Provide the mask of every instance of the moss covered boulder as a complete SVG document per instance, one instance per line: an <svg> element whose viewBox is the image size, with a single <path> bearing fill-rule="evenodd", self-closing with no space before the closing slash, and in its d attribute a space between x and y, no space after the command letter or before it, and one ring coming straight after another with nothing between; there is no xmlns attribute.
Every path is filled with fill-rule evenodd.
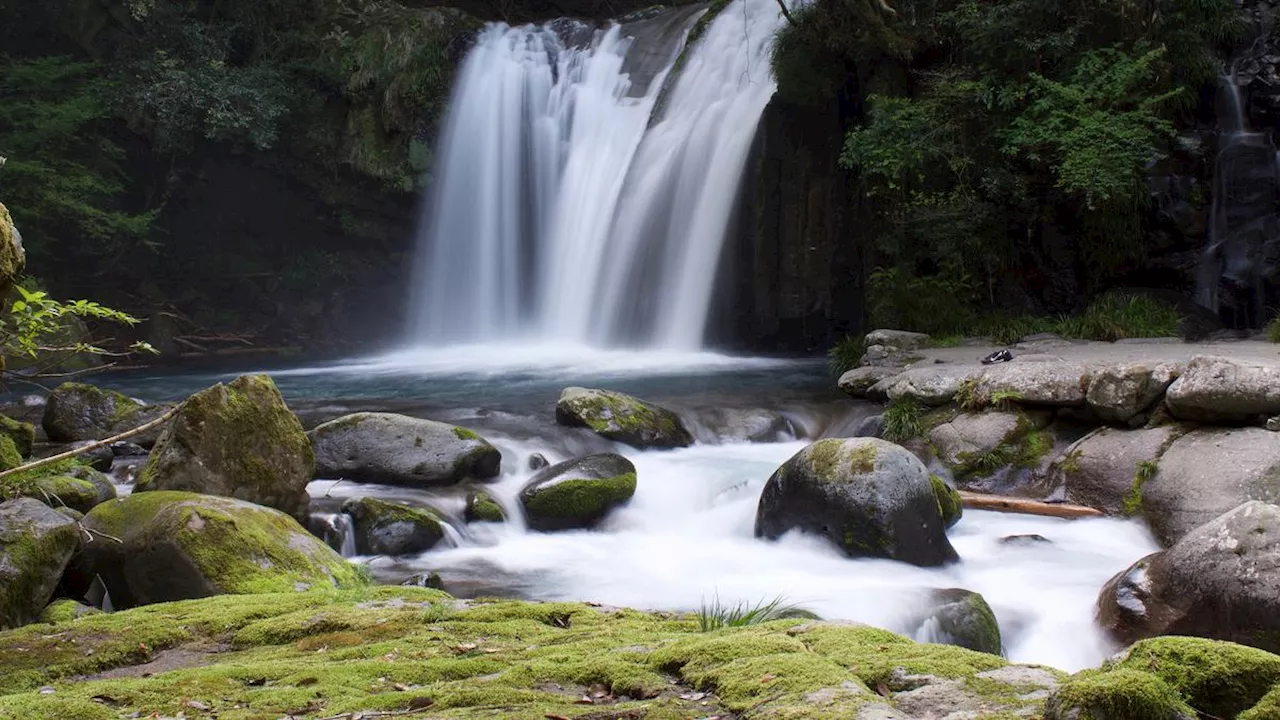
<svg viewBox="0 0 1280 720"><path fill-rule="evenodd" d="M175 419L167 425L136 482L134 493L168 489L237 498L283 511L297 518L305 518L310 501L305 488L313 478L315 465L312 447L298 419L288 408L271 378L264 375L246 375L225 385L219 384L195 394L185 401Z"/></svg>
<svg viewBox="0 0 1280 720"><path fill-rule="evenodd" d="M40 502L29 498L20 498L0 504L0 629L20 626L36 620L54 592L68 563L80 542L80 534L74 522Z"/></svg>
<svg viewBox="0 0 1280 720"><path fill-rule="evenodd" d="M1148 673L1129 670L1119 670L1111 672L1086 671L1075 676L1051 695L1045 703L1044 720L1197 720L1197 715L1183 700L1177 691L1159 678Z"/></svg>
<svg viewBox="0 0 1280 720"><path fill-rule="evenodd" d="M11 216L4 204L0 203L0 296L7 295L13 288L25 266L25 252L20 234L14 224Z"/></svg>
<svg viewBox="0 0 1280 720"><path fill-rule="evenodd" d="M101 389L88 384L68 382L57 387L50 393L42 419L42 425L50 440L57 442L71 442L103 439L135 428L160 416L172 406L165 405L147 405L114 391ZM158 428L133 439L141 444L149 445L155 442L162 430Z"/></svg>
<svg viewBox="0 0 1280 720"><path fill-rule="evenodd" d="M936 474L930 474L930 481L934 490L945 527L949 528L956 524L963 517L963 507L961 495L957 489Z"/></svg>
<svg viewBox="0 0 1280 720"><path fill-rule="evenodd" d="M482 491L468 493L464 514L464 518L468 523L477 522L496 522L500 523L506 521L506 515L501 505L495 501L489 493Z"/></svg>
<svg viewBox="0 0 1280 720"><path fill-rule="evenodd" d="M773 540L794 529L828 538L849 557L878 557L898 560L922 566L938 566L959 560L945 533L946 525L936 489L925 466L912 454L900 446L874 438L820 440L794 455L773 474L762 491L755 522L755 535Z"/></svg>
<svg viewBox="0 0 1280 720"><path fill-rule="evenodd" d="M115 487L104 474L91 468L83 467L72 470L67 473L36 479L31 482L24 495L42 501L54 508L66 507L82 513L88 513L99 504L115 498L117 494Z"/></svg>
<svg viewBox="0 0 1280 720"><path fill-rule="evenodd" d="M599 523L614 509L626 503L634 494L637 480L635 467L628 459L615 454L605 453L573 459L546 468L534 475L522 489L519 496L529 527L539 531L549 531L590 528Z"/></svg>
<svg viewBox="0 0 1280 720"><path fill-rule="evenodd" d="M625 394L612 391L572 387L564 389L556 406L556 419L559 424L572 427L585 427L606 438L640 448L668 448L685 447L693 444L694 439L678 415L671 411Z"/></svg>
<svg viewBox="0 0 1280 720"><path fill-rule="evenodd" d="M85 544L68 577L86 586L96 576L101 577L115 607L120 608L215 595L303 591L315 588L353 587L364 583L358 570L290 517L276 510L229 498L177 492L159 491L132 495L99 505L82 520L86 528L104 534Z"/></svg>
<svg viewBox="0 0 1280 720"><path fill-rule="evenodd" d="M388 555L393 556L422 553L434 547L444 536L441 521L434 513L426 509L415 508L374 498L353 498L343 503L342 512L352 516L356 552L363 555Z"/></svg>
<svg viewBox="0 0 1280 720"><path fill-rule="evenodd" d="M499 474L501 453L484 439L469 429L435 421L389 413L355 413L318 425L309 435L316 452L316 472L319 477L411 487L429 487L455 484L467 478L486 479Z"/></svg>
<svg viewBox="0 0 1280 720"><path fill-rule="evenodd" d="M1109 580L1098 597L1098 619L1116 640L1124 644L1161 635L1187 635L1227 640L1280 652L1280 507L1252 500L1191 532L1170 549L1147 556Z"/></svg>
<svg viewBox="0 0 1280 720"><path fill-rule="evenodd" d="M0 434L8 437L13 443L18 453L24 458L31 456L35 438L35 429L32 424L15 420L0 414Z"/></svg>
<svg viewBox="0 0 1280 720"><path fill-rule="evenodd" d="M1003 651L1000 629L994 613L982 595L968 590L957 588L929 590L926 599L926 608L916 621L922 632L915 635L927 637L929 641L958 646L995 655L1001 655Z"/></svg>
<svg viewBox="0 0 1280 720"><path fill-rule="evenodd" d="M0 435L0 471L12 469L17 467L23 464L23 457L18 450L13 440L6 435Z"/></svg>

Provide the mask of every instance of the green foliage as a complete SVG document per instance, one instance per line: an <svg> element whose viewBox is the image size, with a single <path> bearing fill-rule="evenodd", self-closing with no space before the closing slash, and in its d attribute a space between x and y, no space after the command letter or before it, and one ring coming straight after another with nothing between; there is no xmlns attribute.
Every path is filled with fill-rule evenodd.
<svg viewBox="0 0 1280 720"><path fill-rule="evenodd" d="M829 369L833 375L838 376L857 366L865 351L865 343L863 337L854 335L847 335L828 350L827 356Z"/></svg>
<svg viewBox="0 0 1280 720"><path fill-rule="evenodd" d="M816 618L816 616L798 606L786 603L784 596L780 595L771 600L762 600L752 606L743 600L731 605L722 603L717 595L709 604L704 601L697 615L700 632L708 632L728 627L745 627L782 619L802 617L807 618Z"/></svg>
<svg viewBox="0 0 1280 720"><path fill-rule="evenodd" d="M1123 499L1123 513L1127 516L1134 516L1140 513L1142 508L1142 489L1146 482L1153 478L1158 470L1158 464L1156 460L1144 460L1136 463L1134 477L1130 489Z"/></svg>
<svg viewBox="0 0 1280 720"><path fill-rule="evenodd" d="M883 438L892 442L899 443L920 435L924 430L923 419L926 410L919 402L908 398L898 398L891 401L884 412L884 427Z"/></svg>
<svg viewBox="0 0 1280 720"><path fill-rule="evenodd" d="M1280 343L1280 314L1270 320L1265 329L1267 340L1273 343Z"/></svg>
<svg viewBox="0 0 1280 720"><path fill-rule="evenodd" d="M1112 341L1128 338L1174 337L1178 335L1182 317L1175 309L1147 295L1129 295L1121 293L1107 293L1092 302L1081 316L1060 319L1056 332L1064 337L1103 341Z"/></svg>
<svg viewBox="0 0 1280 720"><path fill-rule="evenodd" d="M62 302L52 299L45 292L18 286L19 298L10 304L8 312L0 316L0 354L7 358L21 357L34 360L47 353L86 353L107 356L111 351L87 342L76 342L68 345L52 346L41 344L44 339L57 336L67 318L72 317L100 320L132 326L138 323L137 319L125 313L85 300ZM152 351L149 345L139 342L131 347L138 351Z"/></svg>

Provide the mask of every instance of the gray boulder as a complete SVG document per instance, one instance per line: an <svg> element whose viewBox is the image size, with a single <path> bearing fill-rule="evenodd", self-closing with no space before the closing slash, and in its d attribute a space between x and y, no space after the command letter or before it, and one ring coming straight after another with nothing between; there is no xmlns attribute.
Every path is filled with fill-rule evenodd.
<svg viewBox="0 0 1280 720"><path fill-rule="evenodd" d="M1149 555L1111 579L1100 592L1097 609L1100 623L1118 641L1125 644L1157 635L1185 635L1228 640L1272 651L1280 650L1280 507L1251 500L1192 531L1170 549Z"/></svg>
<svg viewBox="0 0 1280 720"><path fill-rule="evenodd" d="M136 482L133 493L161 490L185 491L240 499L280 510L305 521L310 500L305 488L314 476L315 463L311 445L298 419L288 408L273 381L266 375L246 375L202 391L186 399L174 420L167 425Z"/></svg>
<svg viewBox="0 0 1280 720"><path fill-rule="evenodd" d="M678 416L674 412L618 392L570 387L562 392L556 408L556 419L559 424L572 427L586 427L603 437L639 448L668 448L685 447L693 444L694 439Z"/></svg>
<svg viewBox="0 0 1280 720"><path fill-rule="evenodd" d="M951 402L963 384L982 375L983 365L938 364L911 368L877 383L867 390L868 397L885 397L891 400L912 400L930 406L944 405Z"/></svg>
<svg viewBox="0 0 1280 720"><path fill-rule="evenodd" d="M519 496L529 527L539 531L549 531L590 528L599 523L614 509L626 503L634 494L637 480L635 467L630 461L620 455L605 453L569 460L546 468L534 475L522 489Z"/></svg>
<svg viewBox="0 0 1280 720"><path fill-rule="evenodd" d="M351 588L366 584L358 569L284 513L266 507L229 498L179 492L159 491L137 494L104 503L85 516L82 524L95 533L75 558L67 576L73 596L84 592L95 577L101 577L114 607L121 608L224 594L291 593L320 588Z"/></svg>
<svg viewBox="0 0 1280 720"><path fill-rule="evenodd" d="M1274 434L1260 428L1203 428L1189 432L1174 440L1159 460L1156 474L1141 485L1141 506L1136 508L1147 521L1156 537L1167 547L1181 539L1185 534L1248 500L1258 500L1274 503L1280 502L1280 445Z"/></svg>
<svg viewBox="0 0 1280 720"><path fill-rule="evenodd" d="M1086 367L1081 364L1062 361L1031 361L1018 357L1012 362L997 364L986 369L979 378L975 391L979 396L990 397L996 392L1003 391L1016 393L1019 404L1059 407L1083 406L1090 376Z"/></svg>
<svg viewBox="0 0 1280 720"><path fill-rule="evenodd" d="M497 502L486 491L476 491L468 494L464 511L464 518L468 523L477 522L496 522L500 523L506 521L506 515L501 505Z"/></svg>
<svg viewBox="0 0 1280 720"><path fill-rule="evenodd" d="M8 629L35 622L55 591L67 565L79 545L80 535L75 522L34 499L21 498L0 503L0 629Z"/></svg>
<svg viewBox="0 0 1280 720"><path fill-rule="evenodd" d="M940 504L927 469L915 456L900 446L874 438L826 439L810 445L783 464L766 483L758 505L754 535L774 539L794 529L826 537L850 557L882 557L924 566L939 566L959 559L947 538Z"/></svg>
<svg viewBox="0 0 1280 720"><path fill-rule="evenodd" d="M70 470L64 475L49 476L35 480L24 495L41 501L56 509L65 507L84 513L90 512L92 508L117 496L115 487L107 476L94 469L83 467Z"/></svg>
<svg viewBox="0 0 1280 720"><path fill-rule="evenodd" d="M938 459L952 467L963 467L974 458L984 455L1004 444L1017 441L1029 427L1028 418L1019 412L989 412L960 414L950 421L937 426L930 432L930 439L934 446Z"/></svg>
<svg viewBox="0 0 1280 720"><path fill-rule="evenodd" d="M922 641L953 645L994 655L1002 655L1003 649L999 625L994 613L981 594L958 588L933 589L927 593L925 608L910 624L917 626L916 638Z"/></svg>
<svg viewBox="0 0 1280 720"><path fill-rule="evenodd" d="M1181 364L1171 363L1136 362L1125 364L1105 366L1096 370L1090 377L1086 397L1086 403L1096 416L1105 422L1118 423L1128 423L1156 404L1183 370Z"/></svg>
<svg viewBox="0 0 1280 720"><path fill-rule="evenodd" d="M351 516L357 553L364 555L383 555L394 556L416 554L430 550L444 537L440 519L431 511L366 497L348 499L343 505L340 511Z"/></svg>
<svg viewBox="0 0 1280 720"><path fill-rule="evenodd" d="M426 487L452 485L468 478L485 479L496 476L500 470L501 453L484 439L469 429L435 421L388 413L356 413L322 424L311 431L310 437L316 453L316 473L320 477L411 487Z"/></svg>
<svg viewBox="0 0 1280 720"><path fill-rule="evenodd" d="M1167 390L1166 403L1172 416L1182 419L1207 422L1243 422L1280 413L1280 364L1266 365L1244 362L1224 357L1200 356L1192 359L1180 376Z"/></svg>
<svg viewBox="0 0 1280 720"><path fill-rule="evenodd" d="M888 329L878 329L870 332L864 338L864 345L868 347L879 345L890 347L900 350L917 350L930 346L930 336L922 333L908 331Z"/></svg>
<svg viewBox="0 0 1280 720"><path fill-rule="evenodd" d="M146 405L115 391L103 390L91 385L67 382L57 387L49 395L41 423L51 441L70 442L104 439L137 427L158 417L170 409L172 405ZM161 429L157 428L133 439L137 443L149 446L157 441Z"/></svg>
<svg viewBox="0 0 1280 720"><path fill-rule="evenodd" d="M1063 489L1067 502L1095 508L1111 515L1133 514L1141 510L1141 487L1153 476L1157 462L1171 443L1187 431L1177 424L1147 429L1128 430L1106 427L1095 430L1071 445L1052 463L1047 480L1052 489Z"/></svg>
<svg viewBox="0 0 1280 720"><path fill-rule="evenodd" d="M902 373L901 369L872 366L864 366L849 370L842 374L838 381L838 385L841 390L853 397L881 401L888 397L871 391L878 386L881 382L897 376Z"/></svg>

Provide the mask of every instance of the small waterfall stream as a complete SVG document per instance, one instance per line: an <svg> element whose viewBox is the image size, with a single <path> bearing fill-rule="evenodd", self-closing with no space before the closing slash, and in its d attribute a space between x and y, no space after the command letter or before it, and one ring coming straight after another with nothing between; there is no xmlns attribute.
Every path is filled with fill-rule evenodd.
<svg viewBox="0 0 1280 720"><path fill-rule="evenodd" d="M596 30L570 21L516 28L498 24L485 29L462 65L443 137L434 193L421 224L411 312L410 340L417 345L537 339L583 345L622 344L692 350L700 346L721 250L758 120L775 88L768 62L769 47L781 17L774 0L735 0L710 23L699 42L686 50L679 77L670 78L690 28L705 8L678 8L638 22ZM664 99L661 118L653 117L660 96Z"/></svg>

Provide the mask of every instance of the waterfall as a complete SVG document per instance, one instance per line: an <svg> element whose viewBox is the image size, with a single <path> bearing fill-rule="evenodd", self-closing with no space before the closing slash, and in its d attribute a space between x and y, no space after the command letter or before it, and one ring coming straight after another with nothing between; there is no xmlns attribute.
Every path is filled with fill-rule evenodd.
<svg viewBox="0 0 1280 720"><path fill-rule="evenodd" d="M433 192L420 226L411 304L410 340L418 345L546 339L562 343L696 349L701 343L719 259L758 120L775 88L768 64L769 47L781 19L775 0L735 0L710 23L696 45L684 51L686 34L705 8L678 8L641 21L595 30L566 20L547 26L487 26L462 64L442 137ZM667 78L684 49L683 68L675 78ZM660 119L654 115L660 96L664 101Z"/></svg>

